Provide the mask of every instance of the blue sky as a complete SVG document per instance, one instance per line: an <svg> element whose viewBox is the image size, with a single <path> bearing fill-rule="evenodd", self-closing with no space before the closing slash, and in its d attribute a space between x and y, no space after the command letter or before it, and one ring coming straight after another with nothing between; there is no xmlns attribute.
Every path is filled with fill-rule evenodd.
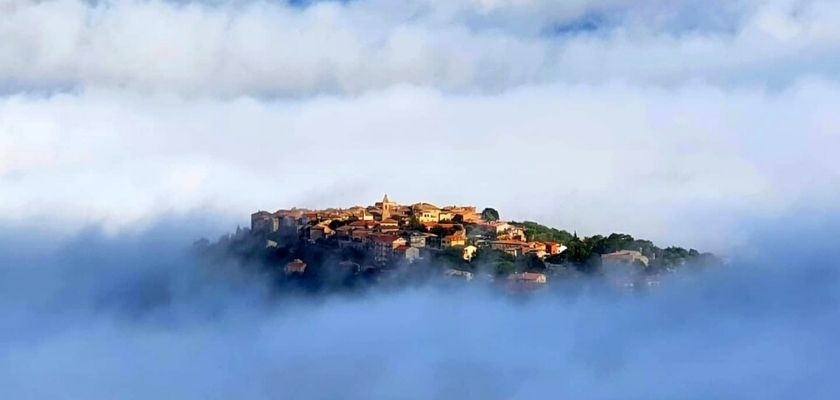
<svg viewBox="0 0 840 400"><path fill-rule="evenodd" d="M259 1L157 2L9 1L0 2L0 162L0 219L17 223L49 217L68 233L96 223L114 232L146 226L165 214L201 211L217 215L226 224L244 221L251 210L293 206L338 206L372 202L386 192L403 202L468 203L499 208L507 218L536 220L586 234L615 231L716 250L737 247L744 219L772 218L806 210L834 212L840 166L833 154L840 130L832 105L839 103L840 6L834 1L639 1L631 6L622 1L450 0L315 2L306 5Z"/></svg>

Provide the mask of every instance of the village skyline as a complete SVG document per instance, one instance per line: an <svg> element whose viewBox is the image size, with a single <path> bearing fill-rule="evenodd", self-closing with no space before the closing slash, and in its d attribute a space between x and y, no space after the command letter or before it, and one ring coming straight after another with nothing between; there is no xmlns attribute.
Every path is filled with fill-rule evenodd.
<svg viewBox="0 0 840 400"><path fill-rule="evenodd" d="M489 207L481 209L473 205L451 205L440 207L427 202L404 204L391 200L386 193L382 199L369 205L315 209L300 207L282 209L272 212L262 210L252 213L249 235L264 240L264 247L270 251L295 245L324 248L337 253L340 264L356 273L375 271L391 271L402 267L423 264L443 265L442 272L445 276L469 281L478 276L492 282L499 279L538 287L553 279L565 279L572 275L602 273L605 265L625 265L615 270L623 272L620 286L659 285L659 275L689 262L702 259L706 262L713 258L710 254L678 248L659 249L649 241L636 239L626 234L580 238L576 235L528 221L520 222L504 220L496 209ZM287 256L284 272L288 276L306 274L308 262L292 254Z"/></svg>

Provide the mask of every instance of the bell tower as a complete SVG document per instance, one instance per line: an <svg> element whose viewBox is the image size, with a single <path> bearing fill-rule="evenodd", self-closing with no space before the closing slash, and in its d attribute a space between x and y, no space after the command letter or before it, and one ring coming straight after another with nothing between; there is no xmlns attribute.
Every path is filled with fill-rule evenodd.
<svg viewBox="0 0 840 400"><path fill-rule="evenodd" d="M384 220L390 218L390 210L391 204L388 198L387 194L386 193L382 201L382 211L381 216L382 220Z"/></svg>

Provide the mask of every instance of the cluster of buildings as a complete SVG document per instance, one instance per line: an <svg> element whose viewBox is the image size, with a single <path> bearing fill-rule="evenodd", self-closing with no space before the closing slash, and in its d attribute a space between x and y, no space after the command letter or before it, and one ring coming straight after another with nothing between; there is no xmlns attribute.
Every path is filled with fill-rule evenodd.
<svg viewBox="0 0 840 400"><path fill-rule="evenodd" d="M345 209L310 210L306 209L282 209L275 212L259 211L251 215L251 230L256 233L269 234L284 230L296 234L299 238L313 243L325 241L341 247L351 247L370 252L376 265L384 265L394 261L404 261L411 263L433 251L456 249L464 260L470 261L480 248L490 248L516 256L532 253L541 258L562 252L567 248L560 243L528 241L524 231L508 222L484 220L474 206L455 206L439 207L425 202L404 205L391 201L386 194L383 199L368 207L359 206Z"/></svg>
<svg viewBox="0 0 840 400"><path fill-rule="evenodd" d="M282 209L275 212L259 211L251 215L251 229L253 233L267 235L285 232L297 240L334 245L340 248L352 248L367 252L376 266L380 267L396 262L411 263L428 256L430 252L455 251L466 261L472 260L480 249L493 249L515 256L531 254L541 258L562 253L567 247L560 243L543 241L529 241L523 229L505 221L487 220L472 206L454 206L440 207L424 202L407 205L392 202L386 194L383 199L369 206L358 206L345 209L333 208L320 210L298 209ZM648 264L647 258L637 251L622 251L601 256L605 262L636 263ZM511 283L529 285L546 283L545 275L537 273L519 273L507 277ZM302 273L306 267L302 261L295 260L285 267L287 273ZM445 275L470 281L473 277L471 272L450 270ZM275 241L267 238L267 246L277 246Z"/></svg>

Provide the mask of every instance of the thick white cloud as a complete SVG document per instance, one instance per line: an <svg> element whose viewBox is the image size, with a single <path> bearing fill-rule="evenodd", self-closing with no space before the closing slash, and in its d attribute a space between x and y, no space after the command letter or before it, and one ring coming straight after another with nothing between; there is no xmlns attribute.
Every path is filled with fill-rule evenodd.
<svg viewBox="0 0 840 400"><path fill-rule="evenodd" d="M587 233L621 230L661 240L679 240L716 247L730 241L742 217L783 213L803 206L833 208L840 166L833 153L839 142L840 124L831 105L840 103L840 85L812 80L775 93L752 90L728 91L702 84L673 90L620 85L594 86L535 86L495 95L453 95L416 87L401 87L351 98L321 97L303 101L201 100L95 91L42 98L15 96L0 101L0 128L4 133L0 148L6 155L0 177L4 195L0 215L27 218L46 215L77 221L102 221L114 227L126 226L166 212L184 212L200 206L244 217L252 210L296 206L337 206L371 202L385 191L400 202L472 203L497 207L509 218L534 219Z"/></svg>
<svg viewBox="0 0 840 400"><path fill-rule="evenodd" d="M275 2L85 2L78 0L60 0L49 2L5 1L0 20L0 81L13 88L105 87L204 95L269 95L296 96L323 93L357 93L403 83L463 91L494 91L520 85L555 81L600 83L614 80L671 85L699 79L717 83L788 84L804 73L837 79L840 5L832 1L805 1L669 2L649 0L631 6L618 1L413 1L397 5L382 1L327 2L299 8Z"/></svg>

